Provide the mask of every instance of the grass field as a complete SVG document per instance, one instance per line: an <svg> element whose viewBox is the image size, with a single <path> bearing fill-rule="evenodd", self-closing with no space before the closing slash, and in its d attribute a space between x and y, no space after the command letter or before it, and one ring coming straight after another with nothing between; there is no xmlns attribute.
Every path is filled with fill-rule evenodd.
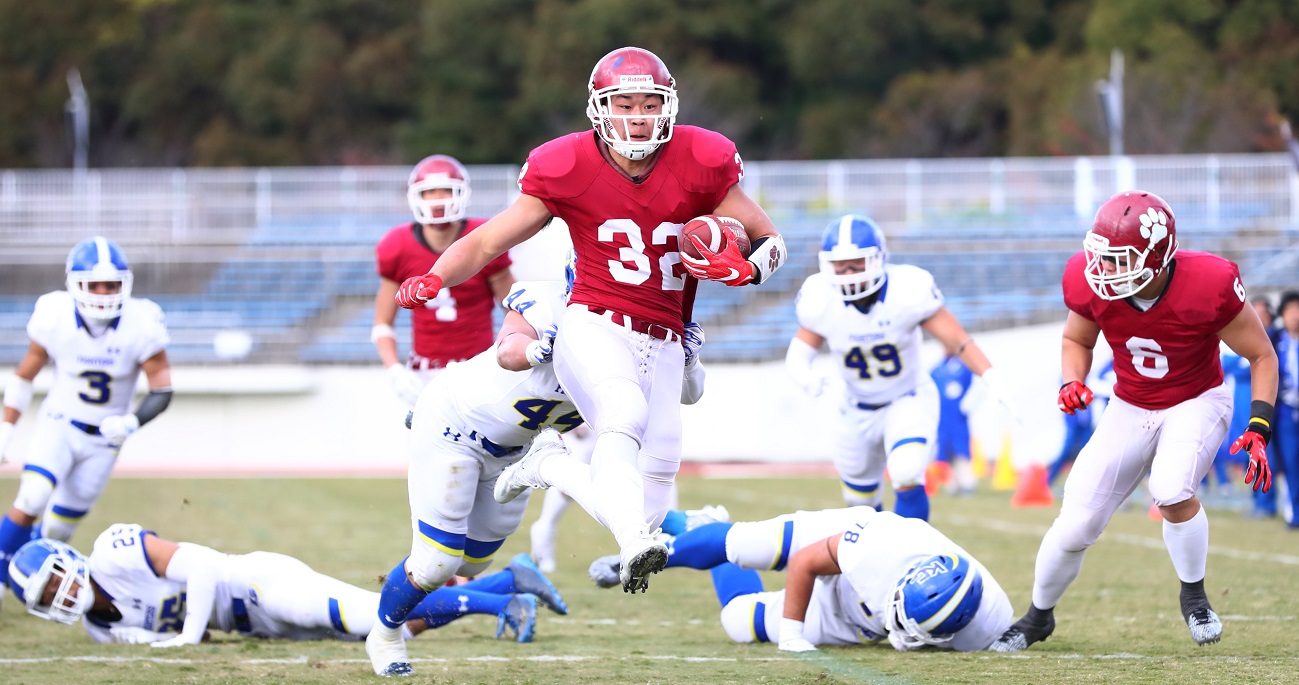
<svg viewBox="0 0 1299 685"><path fill-rule="evenodd" d="M677 569L654 577L649 594L633 596L595 588L585 577L590 559L615 551L607 533L577 509L570 511L561 534L560 571L553 577L571 607L568 618L542 612L535 642L524 645L492 639L496 621L474 616L425 634L409 644L418 674L410 682L463 683L936 683L1046 684L1051 683L1299 683L1299 536L1275 522L1247 521L1234 512L1211 511L1212 541L1207 589L1226 626L1222 643L1200 648L1191 641L1178 611L1177 581L1162 543L1160 525L1136 510L1119 513L1089 555L1082 573L1058 608L1056 636L1021 655L930 653L899 654L887 646L829 648L808 659L780 654L773 645L734 645L717 624L718 609L708 574ZM377 591L379 577L407 552L409 536L405 481L398 480L164 480L116 479L72 543L85 552L101 529L118 520L140 523L171 539L199 542L233 554L260 549L296 555L322 572ZM0 683L50 685L61 683L374 683L362 644L338 642L301 643L251 640L218 633L211 644L177 650L95 645L81 630L31 618L9 595L0 614ZM983 492L970 499L935 498L933 523L978 557L1008 590L1018 615L1027 605L1035 553L1055 509L1011 510L1006 493ZM727 479L683 478L681 484L683 506L724 503L737 519L759 519L795 510L839 506L836 482L827 478ZM540 507L536 497L522 533L505 543L498 560L527 549L526 526ZM765 575L768 588L780 587L779 575ZM0 490L7 498L16 483L8 479Z"/></svg>

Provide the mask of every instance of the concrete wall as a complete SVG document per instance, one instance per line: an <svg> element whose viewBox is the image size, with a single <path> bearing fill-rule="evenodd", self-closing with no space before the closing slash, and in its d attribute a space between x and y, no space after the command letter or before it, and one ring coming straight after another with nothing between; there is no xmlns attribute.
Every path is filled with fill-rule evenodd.
<svg viewBox="0 0 1299 685"><path fill-rule="evenodd" d="M404 473L407 455L405 411L390 391L386 377L377 364L365 367L182 367L172 370L176 395L168 411L128 440L119 457L118 473L239 475L246 474L392 475ZM683 408L684 454L688 461L746 461L815 462L828 460L828 423L836 411L832 390L812 401L789 380L781 363L730 366L707 359L708 375L707 393L698 404ZM971 419L974 433L995 457L1004 430L1012 434L1013 458L1018 464L1050 460L1058 451L1064 425L1055 403L1059 372L1059 324L982 334L975 338L1013 386L1021 423L1010 421L995 403L986 400ZM0 474L15 474L21 462L34 422L30 416L20 421ZM941 357L937 344L929 342L924 353L927 369ZM48 369L37 380L37 405L50 377ZM0 378L7 378L12 369L0 369Z"/></svg>

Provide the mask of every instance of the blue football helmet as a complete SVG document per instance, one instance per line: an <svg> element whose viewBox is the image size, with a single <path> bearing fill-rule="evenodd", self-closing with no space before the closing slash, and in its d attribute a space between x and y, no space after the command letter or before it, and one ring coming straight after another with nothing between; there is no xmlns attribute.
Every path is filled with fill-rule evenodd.
<svg viewBox="0 0 1299 685"><path fill-rule="evenodd" d="M865 298L876 292L884 285L886 276L887 251L883 232L876 223L867 217L856 215L845 215L826 227L822 237L821 248L818 254L821 272L830 283L837 287L846 303ZM864 259L864 271L858 273L836 274L833 262Z"/></svg>
<svg viewBox="0 0 1299 685"><path fill-rule="evenodd" d="M114 242L106 238L97 236L79 242L69 253L66 264L67 288L75 300L77 309L83 317L99 320L109 320L119 316L124 302L130 295L133 278L124 251ZM115 282L120 284L119 292L111 294L96 294L89 291L90 283Z"/></svg>
<svg viewBox="0 0 1299 685"><path fill-rule="evenodd" d="M94 592L90 581L88 560L68 544L54 539L43 538L27 542L14 554L9 563L9 586L19 600L23 602L31 614L64 624L74 624L90 609L94 601ZM44 598L51 580L57 581L57 586L51 603L45 605Z"/></svg>
<svg viewBox="0 0 1299 685"><path fill-rule="evenodd" d="M948 554L930 557L913 566L897 584L886 611L886 623L891 643L900 643L908 649L915 649L925 645L938 645L949 641L955 633L968 626L980 606L983 590L981 574L965 556Z"/></svg>

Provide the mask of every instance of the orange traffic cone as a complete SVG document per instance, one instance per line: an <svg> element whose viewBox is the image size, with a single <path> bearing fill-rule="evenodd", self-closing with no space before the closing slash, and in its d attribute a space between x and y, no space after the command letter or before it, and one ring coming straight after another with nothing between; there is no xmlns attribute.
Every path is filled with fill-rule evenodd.
<svg viewBox="0 0 1299 685"><path fill-rule="evenodd" d="M1153 521L1159 521L1163 520L1163 515L1161 510L1156 503L1152 502L1149 509L1147 511L1148 518Z"/></svg>
<svg viewBox="0 0 1299 685"><path fill-rule="evenodd" d="M935 495L939 489L951 482L953 475L951 467L949 463L942 461L936 460L929 463L926 469L925 484L925 490L927 495L931 497Z"/></svg>
<svg viewBox="0 0 1299 685"><path fill-rule="evenodd" d="M981 480L989 475L991 471L985 452L978 438L972 438L971 443L971 457L970 462L973 469L973 474L976 479Z"/></svg>
<svg viewBox="0 0 1299 685"><path fill-rule="evenodd" d="M1021 472L1019 484L1011 500L1012 507L1020 508L1039 507L1048 507L1054 505L1054 496L1047 483L1047 470L1043 465L1035 464Z"/></svg>

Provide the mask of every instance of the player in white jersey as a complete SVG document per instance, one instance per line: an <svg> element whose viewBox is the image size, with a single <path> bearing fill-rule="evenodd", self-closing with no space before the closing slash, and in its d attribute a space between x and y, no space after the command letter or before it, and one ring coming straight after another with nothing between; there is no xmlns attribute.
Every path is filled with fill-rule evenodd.
<svg viewBox="0 0 1299 685"><path fill-rule="evenodd" d="M356 641L367 635L376 620L379 595L317 572L296 558L263 551L231 556L201 545L168 541L136 524L113 524L100 535L88 560L65 543L46 539L34 540L21 547L11 563L10 587L33 615L69 625L79 620L94 641L171 647L200 643L211 630L261 637L297 640L339 639ZM562 603L550 582L532 570L525 554L517 556L507 569L461 586L431 593L412 614L404 629L411 636L473 613L498 616L497 638L510 628L519 642L532 641L538 596L523 591L532 588Z"/></svg>
<svg viewBox="0 0 1299 685"><path fill-rule="evenodd" d="M29 348L6 387L0 434L0 458L4 452L17 420L28 409L33 393L32 381L49 362L54 362L54 379L37 418L14 505L0 522L0 582L4 579L10 556L32 537L32 529L40 517L40 536L67 541L104 490L124 439L162 412L172 399L170 366L165 349L169 341L161 309L150 300L130 297L133 277L123 250L111 240L96 236L75 245L66 262L67 290L48 293L39 298L28 324ZM146 375L149 391L132 412L130 407L141 370Z"/></svg>
<svg viewBox="0 0 1299 685"><path fill-rule="evenodd" d="M938 339L955 356L987 383L990 395L1009 407L996 375L985 355L945 305L931 274L915 266L889 264L883 233L869 217L846 215L826 227L819 254L820 272L807 278L798 295L796 311L800 327L789 346L785 363L794 380L811 396L820 395L828 379L813 369L813 361L822 346L827 345L845 387L837 428L834 459L847 505L882 506L881 484L887 467L896 496L895 511L903 516L927 519L930 507L924 487L925 470L934 451L939 413L937 390L921 363L922 328Z"/></svg>
<svg viewBox="0 0 1299 685"><path fill-rule="evenodd" d="M924 521L864 507L816 511L802 511L760 522L708 523L672 539L667 567L710 569L722 608L721 621L728 635L737 642L775 642L785 651L811 651L817 645L868 645L885 638L900 652L928 646L959 651L986 650L1015 619L1009 598L989 572L972 555ZM618 584L618 556L603 557L591 565L591 577L603 588ZM786 570L786 589L764 593L757 570Z"/></svg>
<svg viewBox="0 0 1299 685"><path fill-rule="evenodd" d="M474 576L486 569L506 538L519 527L526 508L527 497L502 505L492 498L493 485L502 470L522 456L537 432L551 425L569 431L583 422L551 368L552 347L567 300L567 287L563 281L516 283L504 301L508 310L495 344L472 359L450 366L424 389L415 406L411 426L411 460L408 477L413 535L411 554L388 573L381 595L376 626L367 639L367 650L377 675L408 675L413 673L400 629L409 613L424 597L455 575Z"/></svg>

